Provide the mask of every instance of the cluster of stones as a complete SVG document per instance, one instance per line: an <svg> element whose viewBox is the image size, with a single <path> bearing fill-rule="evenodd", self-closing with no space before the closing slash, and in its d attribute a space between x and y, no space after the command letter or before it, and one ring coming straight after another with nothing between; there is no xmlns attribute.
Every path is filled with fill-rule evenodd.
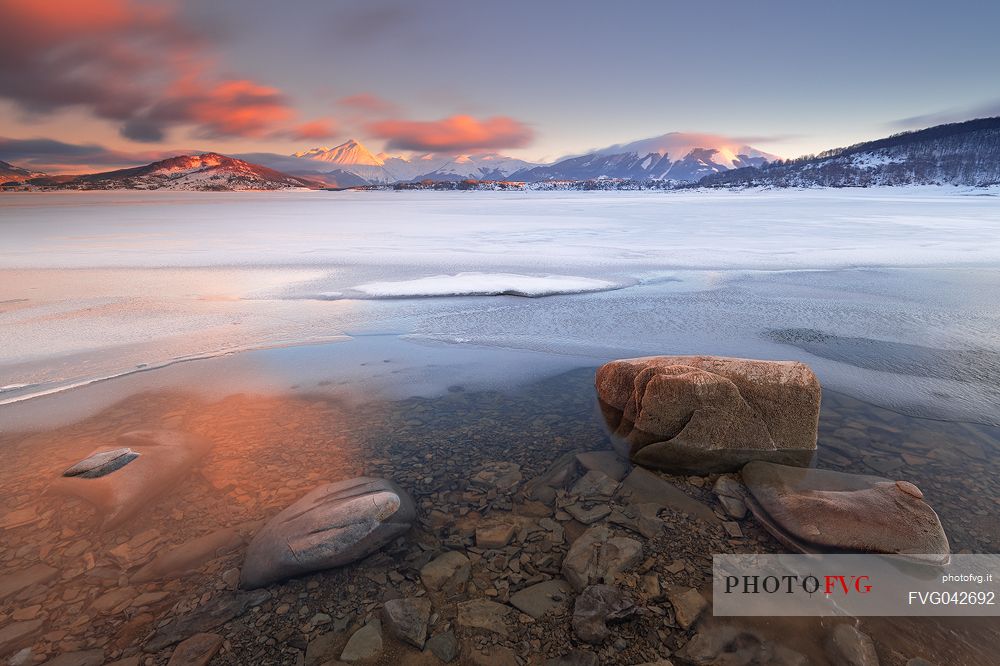
<svg viewBox="0 0 1000 666"><path fill-rule="evenodd" d="M60 644L60 652L46 663L64 666L241 663L241 655L268 654L253 663L372 663L418 651L426 660L477 664L720 663L806 664L808 658L768 636L736 624L710 621L710 603L701 592L710 581L710 553L769 551L779 543L804 553L835 549L948 554L948 543L937 519L917 488L908 482L782 465L815 451L819 385L806 366L699 357L660 357L611 363L598 373L598 393L616 437L616 451L572 451L532 475L515 461L488 461L469 471L462 489L414 502L413 495L430 477L404 473L397 482L370 476L320 484L268 520L222 527L168 547L169 536L154 529L141 530L107 551L115 567L86 565L87 580L105 580L103 593L89 601L80 623L101 616L127 616L114 638L95 649L47 632L42 644ZM91 501L108 527L122 524L196 464L212 445L178 431L131 433L114 450L98 451L72 467L52 488ZM15 664L39 663L39 638L55 584L81 574L40 564L0 575L0 602L18 609L0 611L0 655ZM833 664L879 664L872 639L851 625L839 623L827 629L826 653ZM877 540L859 532L857 515L876 511L882 519ZM11 512L0 527L14 529L52 517ZM208 577L214 588L192 598L184 582L190 576ZM336 591L317 604L331 571L337 572ZM78 553L93 558L86 541ZM646 467L692 475L671 476Z"/></svg>

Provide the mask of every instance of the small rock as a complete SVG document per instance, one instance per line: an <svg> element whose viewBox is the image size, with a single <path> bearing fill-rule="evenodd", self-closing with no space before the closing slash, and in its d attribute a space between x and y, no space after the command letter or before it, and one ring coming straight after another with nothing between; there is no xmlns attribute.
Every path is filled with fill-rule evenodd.
<svg viewBox="0 0 1000 666"><path fill-rule="evenodd" d="M104 594L93 601L90 606L91 610L101 613L110 614L126 608L136 596L136 592L134 588L129 588L114 589Z"/></svg>
<svg viewBox="0 0 1000 666"><path fill-rule="evenodd" d="M625 537L614 537L608 527L602 525L590 528L575 541L563 560L562 571L564 576L576 590L581 591L589 585L596 583L613 583L616 576L638 564L642 559L642 545L636 540Z"/></svg>
<svg viewBox="0 0 1000 666"><path fill-rule="evenodd" d="M16 621L23 621L35 619L42 608L40 604L36 604L34 605L18 609L12 613L11 618Z"/></svg>
<svg viewBox="0 0 1000 666"><path fill-rule="evenodd" d="M581 497L594 498L609 498L613 496L618 487L618 481L613 479L602 471L594 470L590 470L574 484L570 491L574 495Z"/></svg>
<svg viewBox="0 0 1000 666"><path fill-rule="evenodd" d="M240 580L240 570L234 567L226 570L222 575L221 578L223 582L228 589L235 589L238 587Z"/></svg>
<svg viewBox="0 0 1000 666"><path fill-rule="evenodd" d="M662 590L659 578L656 574L646 574L641 577L640 581L641 591L648 600L656 601L662 598Z"/></svg>
<svg viewBox="0 0 1000 666"><path fill-rule="evenodd" d="M652 503L688 514L711 524L717 524L719 520L713 510L706 504L692 497L676 486L655 473L640 467L635 467L628 475L622 483L618 493L625 497L631 504Z"/></svg>
<svg viewBox="0 0 1000 666"><path fill-rule="evenodd" d="M135 608L141 608L145 606L155 605L170 597L170 593L165 591L161 591L157 592L147 592L141 594L131 600L130 607Z"/></svg>
<svg viewBox="0 0 1000 666"><path fill-rule="evenodd" d="M94 649L91 650L68 652L59 655L45 662L41 666L102 666L104 663L104 649Z"/></svg>
<svg viewBox="0 0 1000 666"><path fill-rule="evenodd" d="M668 599L673 607L678 624L684 629L691 628L709 604L702 595L694 588L688 588L683 590L674 590L667 593Z"/></svg>
<svg viewBox="0 0 1000 666"><path fill-rule="evenodd" d="M30 506L8 512L0 520L0 529L11 529L32 524L40 520L36 507Z"/></svg>
<svg viewBox="0 0 1000 666"><path fill-rule="evenodd" d="M510 524L496 524L496 525L481 527L476 530L476 543L479 548L490 549L498 549L507 546L510 542L515 532L515 526Z"/></svg>
<svg viewBox="0 0 1000 666"><path fill-rule="evenodd" d="M872 639L850 623L840 623L835 626L828 636L825 645L827 655L834 666L878 666L879 660Z"/></svg>
<svg viewBox="0 0 1000 666"><path fill-rule="evenodd" d="M575 503L565 507L565 511L578 521L586 525L592 524L610 515L611 511L610 505L602 504L597 504L590 508L585 508L581 503Z"/></svg>
<svg viewBox="0 0 1000 666"><path fill-rule="evenodd" d="M161 541L161 537L157 529L148 529L134 536L127 541L112 548L108 552L109 556L124 569L130 569L143 563L149 559Z"/></svg>
<svg viewBox="0 0 1000 666"><path fill-rule="evenodd" d="M379 620L374 619L352 634L339 658L343 661L350 662L374 658L382 652L383 646L381 631L381 624Z"/></svg>
<svg viewBox="0 0 1000 666"><path fill-rule="evenodd" d="M718 498L723 508L727 515L738 520L743 519L747 513L747 506L743 500L725 496L719 496Z"/></svg>
<svg viewBox="0 0 1000 666"><path fill-rule="evenodd" d="M682 663L697 666L717 666L721 664L766 664L770 666L809 666L810 660L800 653L767 640L752 631L743 630L729 625L715 625L700 631L675 654Z"/></svg>
<svg viewBox="0 0 1000 666"><path fill-rule="evenodd" d="M568 609L573 590L567 582L561 579L553 579L530 586L519 591L510 596L510 604L522 612L537 620L547 613L560 609Z"/></svg>
<svg viewBox="0 0 1000 666"><path fill-rule="evenodd" d="M616 587L608 585L591 585L584 590L575 603L572 621L573 631L580 640L594 644L601 644L609 635L608 623L624 619L635 613L635 606L631 599Z"/></svg>
<svg viewBox="0 0 1000 666"><path fill-rule="evenodd" d="M482 599L475 599L458 604L456 621L459 626L482 629L506 636L508 632L506 619L513 610L508 606L495 602Z"/></svg>
<svg viewBox="0 0 1000 666"><path fill-rule="evenodd" d="M43 620L39 619L35 620L20 622L12 622L0 627L0 655L6 655L28 645L32 644L36 638L35 634L42 628Z"/></svg>
<svg viewBox="0 0 1000 666"><path fill-rule="evenodd" d="M33 663L33 658L32 649L30 648L23 648L8 659L8 666L27 666Z"/></svg>
<svg viewBox="0 0 1000 666"><path fill-rule="evenodd" d="M627 472L627 463L613 451L591 451L577 454L576 457L577 462L586 470L596 470L605 474L618 483L624 478Z"/></svg>
<svg viewBox="0 0 1000 666"><path fill-rule="evenodd" d="M425 598L410 597L386 601L383 607L383 618L390 632L398 638L422 649L426 639L427 628L431 612L431 602Z"/></svg>
<svg viewBox="0 0 1000 666"><path fill-rule="evenodd" d="M211 633L198 633L179 643L172 654L167 666L206 666L221 648L225 639L220 635Z"/></svg>
<svg viewBox="0 0 1000 666"><path fill-rule="evenodd" d="M734 475L730 474L721 474L713 486L713 492L719 497L727 497L737 499L742 499L745 495L742 484L738 481Z"/></svg>
<svg viewBox="0 0 1000 666"><path fill-rule="evenodd" d="M426 643L426 649L443 662L448 663L454 660L458 655L458 642L454 632L449 630L432 636Z"/></svg>
<svg viewBox="0 0 1000 666"><path fill-rule="evenodd" d="M335 630L326 632L309 641L306 647L304 659L304 666L318 666L337 663L337 647L341 641L341 631Z"/></svg>
<svg viewBox="0 0 1000 666"><path fill-rule="evenodd" d="M106 451L97 451L91 454L86 458L75 464L63 472L63 477L99 478L120 469L137 458L141 455L129 448L125 447Z"/></svg>
<svg viewBox="0 0 1000 666"><path fill-rule="evenodd" d="M31 586L48 583L58 575L58 570L45 564L36 564L27 568L8 573L0 577L0 601Z"/></svg>
<svg viewBox="0 0 1000 666"><path fill-rule="evenodd" d="M511 490L517 486L523 478L519 465L509 462L497 461L485 464L470 480L470 485L487 491L493 489L501 492Z"/></svg>
<svg viewBox="0 0 1000 666"><path fill-rule="evenodd" d="M432 560L422 567L420 571L421 581L428 590L433 591L443 590L447 593L454 593L460 591L471 576L471 565L467 556L457 551L448 551Z"/></svg>
<svg viewBox="0 0 1000 666"><path fill-rule="evenodd" d="M686 569L686 563L682 560L675 560L665 567L668 572L673 574L677 574Z"/></svg>
<svg viewBox="0 0 1000 666"><path fill-rule="evenodd" d="M322 626L328 624L332 621L332 617L328 614L324 613L316 613L309 619L309 624L314 627Z"/></svg>

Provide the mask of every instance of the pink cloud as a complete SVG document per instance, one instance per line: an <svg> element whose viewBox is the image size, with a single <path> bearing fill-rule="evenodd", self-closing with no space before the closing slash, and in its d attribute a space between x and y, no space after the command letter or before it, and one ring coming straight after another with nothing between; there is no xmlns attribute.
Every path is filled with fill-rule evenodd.
<svg viewBox="0 0 1000 666"><path fill-rule="evenodd" d="M388 149L440 152L455 152L479 150L492 150L527 146L533 138L533 131L520 121L504 116L497 116L481 120L465 115L457 115L435 121L388 120L371 123L366 127L373 136L387 140Z"/></svg>
<svg viewBox="0 0 1000 666"><path fill-rule="evenodd" d="M79 0L0 0L0 97L10 99L31 115L71 107L87 109L100 118L118 123L123 136L137 141L154 142L163 140L169 128L188 125L198 137L260 137L282 134L292 136L299 130L315 135L321 132L319 124L298 122L293 106L280 90L246 78L217 79L206 74L210 36L181 21L172 3L157 5L129 0L104 0L86 3Z"/></svg>
<svg viewBox="0 0 1000 666"><path fill-rule="evenodd" d="M337 125L332 119L324 118L303 123L295 127L288 133L291 138L298 140L325 139L334 136L337 132Z"/></svg>
<svg viewBox="0 0 1000 666"><path fill-rule="evenodd" d="M377 95L370 93L365 92L341 98L337 103L342 106L358 111L374 115L381 115L394 113L398 111L398 107L393 103Z"/></svg>

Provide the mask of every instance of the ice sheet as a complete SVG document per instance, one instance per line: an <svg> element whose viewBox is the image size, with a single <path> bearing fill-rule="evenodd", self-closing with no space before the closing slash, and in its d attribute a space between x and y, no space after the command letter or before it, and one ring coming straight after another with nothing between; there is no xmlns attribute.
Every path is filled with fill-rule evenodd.
<svg viewBox="0 0 1000 666"><path fill-rule="evenodd" d="M609 274L656 269L769 269L962 264L1000 261L1000 208L997 197L951 187L733 192L357 192L171 193L167 192L9 193L0 196L0 229L4 250L0 267L219 266L295 265L417 267L421 276L468 271L490 272L557 273L609 279Z"/></svg>
<svg viewBox="0 0 1000 666"><path fill-rule="evenodd" d="M595 362L632 354L701 353L800 359L813 364L825 386L910 412L994 422L1000 412L996 358L1000 351L1000 205L993 194L945 187L872 190L654 193L432 192L386 193L77 193L0 196L0 401L185 359L246 349L329 340L377 330L429 344L486 346L590 357ZM816 332L807 340L774 333L793 330Z"/></svg>
<svg viewBox="0 0 1000 666"><path fill-rule="evenodd" d="M350 290L374 298L396 298L450 296L491 296L506 295L528 297L540 297L561 294L587 293L622 288L624 284L584 277L564 275L530 275L507 273L492 273L464 272L452 275L439 275L417 278L410 280L373 282L355 286Z"/></svg>

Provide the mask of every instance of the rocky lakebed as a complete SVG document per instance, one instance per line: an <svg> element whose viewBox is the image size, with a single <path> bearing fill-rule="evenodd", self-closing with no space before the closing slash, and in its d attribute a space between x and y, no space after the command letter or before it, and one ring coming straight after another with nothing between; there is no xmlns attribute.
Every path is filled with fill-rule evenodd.
<svg viewBox="0 0 1000 666"><path fill-rule="evenodd" d="M712 616L712 554L807 552L917 553L930 556L994 551L999 537L996 428L919 419L826 392L806 364L711 357L647 357L586 368L541 380L516 392L470 391L456 384L444 396L393 401L342 397L298 385L282 396L235 393L219 399L168 389L137 394L82 420L51 429L0 435L5 464L0 469L0 657L4 664L62 666L424 664L572 665L617 664L904 666L993 663L1000 639L994 618L740 618Z"/></svg>

